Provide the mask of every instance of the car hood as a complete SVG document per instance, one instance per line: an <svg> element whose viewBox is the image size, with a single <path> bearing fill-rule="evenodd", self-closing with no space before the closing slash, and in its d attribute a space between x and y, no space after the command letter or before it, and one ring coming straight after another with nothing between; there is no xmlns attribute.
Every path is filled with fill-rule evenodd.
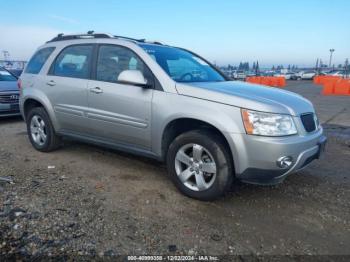
<svg viewBox="0 0 350 262"><path fill-rule="evenodd" d="M18 89L17 82L15 81L0 81L0 92L7 91L19 91Z"/></svg>
<svg viewBox="0 0 350 262"><path fill-rule="evenodd" d="M244 108L260 111L287 114L297 116L303 113L314 112L314 108L310 101L297 94L276 88L259 85L238 81L226 81L224 82L207 82L185 83L187 84L178 83L176 86L177 92L181 95L189 96L197 98L229 105Z"/></svg>

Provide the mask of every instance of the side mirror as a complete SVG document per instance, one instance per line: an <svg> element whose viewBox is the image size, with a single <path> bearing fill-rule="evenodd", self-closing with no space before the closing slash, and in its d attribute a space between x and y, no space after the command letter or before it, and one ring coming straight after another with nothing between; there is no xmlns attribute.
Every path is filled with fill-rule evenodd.
<svg viewBox="0 0 350 262"><path fill-rule="evenodd" d="M150 87L150 86L147 81L142 72L138 70L125 70L121 72L118 77L118 82L144 87Z"/></svg>

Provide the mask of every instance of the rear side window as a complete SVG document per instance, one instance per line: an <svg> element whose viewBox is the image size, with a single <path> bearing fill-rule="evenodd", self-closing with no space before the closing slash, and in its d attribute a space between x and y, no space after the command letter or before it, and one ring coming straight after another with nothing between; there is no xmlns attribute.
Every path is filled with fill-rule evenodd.
<svg viewBox="0 0 350 262"><path fill-rule="evenodd" d="M45 48L38 50L30 60L26 68L25 73L36 74L38 74L42 68L46 61L53 51L54 51L55 47L48 47L46 48Z"/></svg>
<svg viewBox="0 0 350 262"><path fill-rule="evenodd" d="M64 49L58 56L55 61L51 70L51 75L75 78L81 78L85 79L89 78L90 73L91 61L93 46L91 45L77 45L75 46L71 46Z"/></svg>

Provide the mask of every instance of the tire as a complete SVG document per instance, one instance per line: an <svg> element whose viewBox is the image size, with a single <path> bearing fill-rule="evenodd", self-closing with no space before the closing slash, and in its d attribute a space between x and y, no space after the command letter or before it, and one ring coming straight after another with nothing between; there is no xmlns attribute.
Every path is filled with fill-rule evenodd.
<svg viewBox="0 0 350 262"><path fill-rule="evenodd" d="M193 130L180 135L173 141L169 147L166 159L168 172L176 187L185 195L199 200L206 201L214 200L224 195L231 187L234 178L233 167L233 161L225 143L221 137L214 134L209 131L197 130ZM216 171L214 175L213 171Z"/></svg>
<svg viewBox="0 0 350 262"><path fill-rule="evenodd" d="M53 126L49 117L47 113L44 108L40 107L35 107L29 111L26 118L27 130L28 135L31 143L36 150L43 152L50 152L60 147L61 143L61 137L57 136L54 130Z"/></svg>

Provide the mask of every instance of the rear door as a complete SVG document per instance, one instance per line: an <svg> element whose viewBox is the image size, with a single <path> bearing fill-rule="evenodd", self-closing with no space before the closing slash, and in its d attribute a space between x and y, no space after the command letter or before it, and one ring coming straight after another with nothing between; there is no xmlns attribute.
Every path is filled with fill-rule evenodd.
<svg viewBox="0 0 350 262"><path fill-rule="evenodd" d="M87 95L88 82L91 74L92 56L94 47L90 44L80 44L78 45L72 45L63 49L53 62L48 75L45 79L45 92L53 106L57 120L61 130L65 131L74 132L81 134L85 134L89 133L90 128L88 120L86 116L88 106Z"/></svg>
<svg viewBox="0 0 350 262"><path fill-rule="evenodd" d="M146 78L149 83L154 83L154 78L152 73L140 58L132 51L125 47L114 45L99 45L96 55L96 70L94 78L97 79L89 81L89 89L88 96L89 110L88 115L95 136L108 140L115 143L120 143L140 147L145 149L149 149L151 145L151 109L153 89L122 83L117 80L120 73L125 70L140 70Z"/></svg>

